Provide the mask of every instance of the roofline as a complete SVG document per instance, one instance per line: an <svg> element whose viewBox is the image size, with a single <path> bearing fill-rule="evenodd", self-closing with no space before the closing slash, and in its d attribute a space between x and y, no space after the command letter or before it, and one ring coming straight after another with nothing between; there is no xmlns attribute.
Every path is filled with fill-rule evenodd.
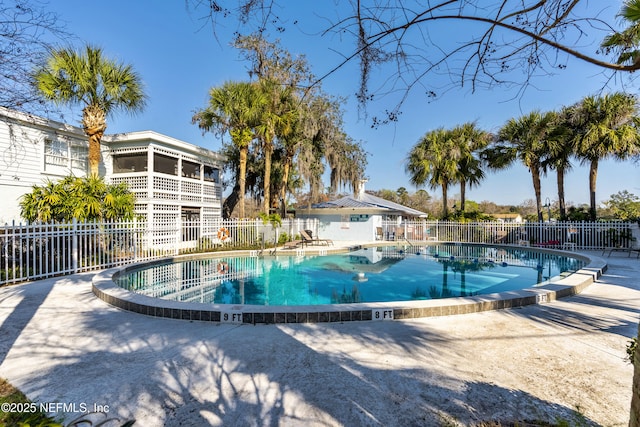
<svg viewBox="0 0 640 427"><path fill-rule="evenodd" d="M102 140L109 143L122 143L140 141L148 141L150 144L155 142L165 144L171 147L196 154L209 156L223 162L225 157L216 152L200 146L184 141L150 130L146 130L144 131L138 131L105 135Z"/></svg>
<svg viewBox="0 0 640 427"><path fill-rule="evenodd" d="M31 126L36 126L50 130L72 134L82 137L86 137L84 130L80 127L67 124L46 118L33 114L19 111L0 106L0 115L13 120L25 123Z"/></svg>
<svg viewBox="0 0 640 427"><path fill-rule="evenodd" d="M427 218L427 214L421 215L414 215L409 212L398 210L394 210L386 208L366 207L345 207L311 208L304 207L296 209L296 213L305 214L339 214L343 215L353 213L376 215L380 214L387 215L400 215L423 218Z"/></svg>
<svg viewBox="0 0 640 427"><path fill-rule="evenodd" d="M150 130L110 134L105 134L102 138L102 142L109 143L140 141L147 140L151 142L159 142L178 149L201 155L208 156L220 161L224 161L224 157L215 151ZM52 131L60 132L73 135L82 138L87 138L87 136L82 128L46 118L33 114L19 111L0 106L0 115L13 120Z"/></svg>

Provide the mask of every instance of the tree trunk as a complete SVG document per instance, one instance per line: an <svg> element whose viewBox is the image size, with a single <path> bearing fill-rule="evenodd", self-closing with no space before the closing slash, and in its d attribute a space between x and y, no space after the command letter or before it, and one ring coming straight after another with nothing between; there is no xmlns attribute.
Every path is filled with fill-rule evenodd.
<svg viewBox="0 0 640 427"><path fill-rule="evenodd" d="M281 204L281 217L284 218L286 217L286 200L287 188L290 170L292 159L292 157L287 154L284 162L283 169L283 174L282 181L280 198Z"/></svg>
<svg viewBox="0 0 640 427"><path fill-rule="evenodd" d="M460 192L461 196L460 207L460 211L463 212L465 211L466 193L466 182L465 180L461 180L460 185Z"/></svg>
<svg viewBox="0 0 640 427"><path fill-rule="evenodd" d="M537 168L530 168L532 176L533 183L536 200L536 206L538 218L538 222L543 222L542 206L541 199L541 185L539 171Z"/></svg>
<svg viewBox="0 0 640 427"><path fill-rule="evenodd" d="M270 186L271 164L273 147L272 147L271 143L265 143L264 150L265 163L264 172L264 185L263 194L264 198L263 203L263 212L268 215L270 210Z"/></svg>
<svg viewBox="0 0 640 427"><path fill-rule="evenodd" d="M100 149L100 143L105 131L107 127L106 122L106 114L102 108L96 105L88 105L83 110L83 116L82 120L83 128L89 139L89 148L88 155L90 174L98 176L99 172L99 165L101 156Z"/></svg>
<svg viewBox="0 0 640 427"><path fill-rule="evenodd" d="M591 221L596 221L596 184L598 165L598 161L599 160L595 159L591 161L589 175L589 180L590 202L590 216Z"/></svg>
<svg viewBox="0 0 640 427"><path fill-rule="evenodd" d="M246 170L248 151L248 146L243 146L239 148L239 162L238 193L237 197L239 205L239 218L245 218L245 204L246 182Z"/></svg>
<svg viewBox="0 0 640 427"><path fill-rule="evenodd" d="M566 220L565 194L564 187L564 176L565 172L564 167L557 167L557 179L558 199L560 216L560 220L562 221Z"/></svg>
<svg viewBox="0 0 640 427"><path fill-rule="evenodd" d="M443 205L443 219L446 219L448 216L447 195L447 191L448 189L446 184L442 184Z"/></svg>
<svg viewBox="0 0 640 427"><path fill-rule="evenodd" d="M236 206L239 202L241 192L240 191L240 186L238 182L234 187L231 193L225 200L222 207L222 215L225 220L231 218L232 213Z"/></svg>
<svg viewBox="0 0 640 427"><path fill-rule="evenodd" d="M103 135L102 131L97 133L89 134L89 150L88 155L90 175L95 176L99 176L99 167L101 156L100 143Z"/></svg>

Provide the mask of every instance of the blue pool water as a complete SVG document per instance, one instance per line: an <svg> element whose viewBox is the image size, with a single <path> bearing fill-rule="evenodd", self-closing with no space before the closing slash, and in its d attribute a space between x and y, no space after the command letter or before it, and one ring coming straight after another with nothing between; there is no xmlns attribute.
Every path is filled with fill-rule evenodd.
<svg viewBox="0 0 640 427"><path fill-rule="evenodd" d="M155 265L121 274L114 279L119 286L134 292L154 297L180 301L219 304L290 305L313 305L364 302L383 302L432 299L486 294L526 288L556 280L563 276L581 268L584 264L581 260L545 253L516 249L458 245L421 246L365 248L345 254L298 257L292 256L211 258Z"/></svg>

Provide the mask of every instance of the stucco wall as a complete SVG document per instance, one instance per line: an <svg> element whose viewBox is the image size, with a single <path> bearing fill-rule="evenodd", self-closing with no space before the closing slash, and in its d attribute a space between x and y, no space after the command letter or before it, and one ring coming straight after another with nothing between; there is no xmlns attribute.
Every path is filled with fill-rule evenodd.
<svg viewBox="0 0 640 427"><path fill-rule="evenodd" d="M352 221L351 215L347 214L343 215L337 214L315 214L310 217L319 219L319 226L318 237L334 240L345 241L371 241L375 240L376 234L376 227L380 227L382 223L382 217L379 215L368 215L368 219L358 215L359 221ZM306 218L305 214L302 213L297 216L301 218Z"/></svg>

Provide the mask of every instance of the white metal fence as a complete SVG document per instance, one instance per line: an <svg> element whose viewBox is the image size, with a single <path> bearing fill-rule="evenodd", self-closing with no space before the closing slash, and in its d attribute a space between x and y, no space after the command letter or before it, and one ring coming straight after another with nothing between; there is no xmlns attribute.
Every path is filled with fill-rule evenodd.
<svg viewBox="0 0 640 427"><path fill-rule="evenodd" d="M444 221L419 221L407 221L400 224L396 222L383 222L382 226L377 233L378 239L401 241L405 240L416 241L435 241L517 245L562 248L580 250L593 250L611 247L630 247L633 243L632 229L638 229L638 224L619 221L597 222L508 223L504 222L473 222L463 223Z"/></svg>
<svg viewBox="0 0 640 427"><path fill-rule="evenodd" d="M315 219L283 220L281 225L264 224L262 220L229 220L183 221L179 219L149 224L145 221L94 223L16 224L0 227L0 284L11 283L106 268L183 253L224 249L259 249L278 241L282 242L296 238L302 230L310 230L318 236L319 222ZM374 231L378 240L407 241L428 241L526 245L581 250L589 250L620 246L627 247L635 245L632 230L638 230L638 224L621 222L595 222L520 223L486 222L463 223L419 220L401 222L385 222ZM343 240L352 240L346 231Z"/></svg>
<svg viewBox="0 0 640 427"><path fill-rule="evenodd" d="M0 227L0 284L13 283L65 274L101 269L183 253L224 249L258 249L278 241L286 241L299 235L300 230L312 230L315 234L318 229L318 220L283 220L281 225L277 226L258 220L242 220L178 221L148 223L141 221L100 223L96 222L84 222L33 224L13 224Z"/></svg>

